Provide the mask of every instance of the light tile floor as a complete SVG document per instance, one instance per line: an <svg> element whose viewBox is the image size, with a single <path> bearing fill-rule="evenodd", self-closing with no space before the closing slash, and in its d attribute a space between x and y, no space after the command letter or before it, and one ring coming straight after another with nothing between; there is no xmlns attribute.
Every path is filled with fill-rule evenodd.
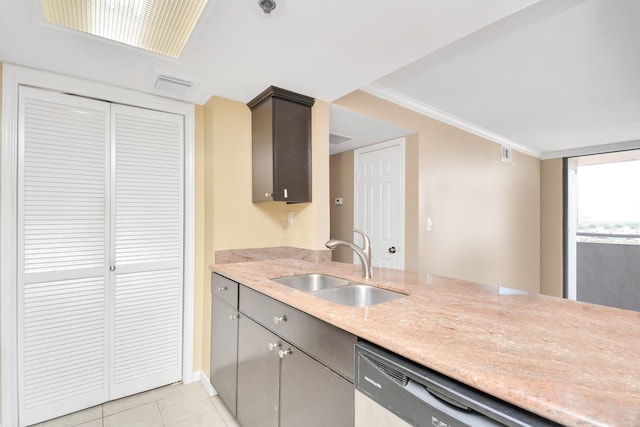
<svg viewBox="0 0 640 427"><path fill-rule="evenodd" d="M218 396L209 397L201 384L196 382L188 385L175 384L116 400L65 416L34 425L38 427L197 427L203 426L212 427L239 427Z"/></svg>

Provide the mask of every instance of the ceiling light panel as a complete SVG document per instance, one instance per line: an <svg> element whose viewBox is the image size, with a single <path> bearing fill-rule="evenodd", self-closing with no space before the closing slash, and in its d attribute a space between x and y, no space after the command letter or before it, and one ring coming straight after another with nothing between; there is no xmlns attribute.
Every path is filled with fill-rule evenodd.
<svg viewBox="0 0 640 427"><path fill-rule="evenodd" d="M178 59L208 0L41 0L45 20L49 23L88 33Z"/></svg>

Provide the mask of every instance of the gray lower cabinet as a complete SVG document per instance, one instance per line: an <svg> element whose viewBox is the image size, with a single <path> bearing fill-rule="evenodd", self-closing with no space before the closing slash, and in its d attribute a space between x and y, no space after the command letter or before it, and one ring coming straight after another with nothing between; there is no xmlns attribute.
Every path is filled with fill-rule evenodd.
<svg viewBox="0 0 640 427"><path fill-rule="evenodd" d="M243 316L240 320L238 354L238 391L237 420L242 427L260 427L264 426L297 427L354 426L353 384L346 380L294 346L247 317Z"/></svg>
<svg viewBox="0 0 640 427"><path fill-rule="evenodd" d="M230 413L236 416L237 378L238 321L239 314L237 309L238 301L238 284L214 273L212 277L212 309L211 332L210 375L211 382Z"/></svg>
<svg viewBox="0 0 640 427"><path fill-rule="evenodd" d="M280 427L327 427L354 426L354 389L353 384L349 382L292 345L284 350L292 350L282 359L280 369Z"/></svg>
<svg viewBox="0 0 640 427"><path fill-rule="evenodd" d="M269 297L214 273L212 277L212 310L211 381L224 403L242 427L326 427L353 427L355 418L353 376L355 336Z"/></svg>
<svg viewBox="0 0 640 427"><path fill-rule="evenodd" d="M240 425L244 427L261 426L267 427L278 426L279 378L279 362L278 349L279 338L244 315L240 320L238 351L238 394L237 419Z"/></svg>

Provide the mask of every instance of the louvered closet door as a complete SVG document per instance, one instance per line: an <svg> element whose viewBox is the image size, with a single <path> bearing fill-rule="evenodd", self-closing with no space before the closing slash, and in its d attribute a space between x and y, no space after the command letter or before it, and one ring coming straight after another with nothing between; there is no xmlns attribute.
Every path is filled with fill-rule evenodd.
<svg viewBox="0 0 640 427"><path fill-rule="evenodd" d="M28 425L104 402L108 396L108 338L105 326L108 311L107 286L109 259L108 237L109 108L108 103L27 88L20 88L19 92L18 249L18 348L20 425Z"/></svg>
<svg viewBox="0 0 640 427"><path fill-rule="evenodd" d="M112 105L112 155L115 160L112 172L112 252L114 269L112 294L113 304L113 342L111 362L111 398L113 399L180 380L182 365L183 226L183 116L117 105Z"/></svg>

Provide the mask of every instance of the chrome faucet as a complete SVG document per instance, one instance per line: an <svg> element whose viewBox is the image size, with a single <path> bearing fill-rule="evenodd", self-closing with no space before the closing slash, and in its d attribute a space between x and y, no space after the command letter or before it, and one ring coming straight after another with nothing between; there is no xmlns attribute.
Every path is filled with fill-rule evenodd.
<svg viewBox="0 0 640 427"><path fill-rule="evenodd" d="M353 231L359 234L363 237L363 247L361 248L350 242L339 239L331 239L325 243L326 248L333 250L338 246L345 246L353 250L360 258L362 266L362 277L366 279L372 279L371 252L371 245L370 240L366 234L360 230L353 228Z"/></svg>

